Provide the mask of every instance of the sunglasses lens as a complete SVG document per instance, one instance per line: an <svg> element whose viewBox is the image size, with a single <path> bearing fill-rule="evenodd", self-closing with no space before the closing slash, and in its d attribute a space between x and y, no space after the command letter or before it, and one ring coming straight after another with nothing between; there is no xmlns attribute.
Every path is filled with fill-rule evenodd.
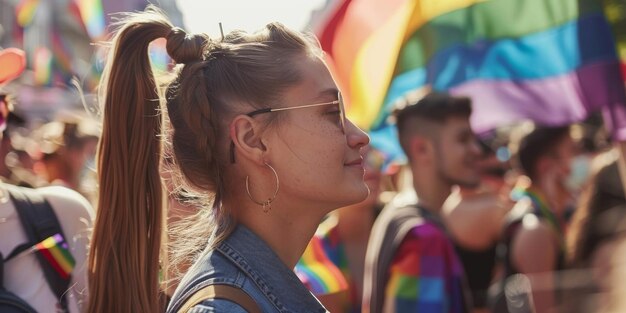
<svg viewBox="0 0 626 313"><path fill-rule="evenodd" d="M343 98L341 92L338 93L339 108L341 117L340 122L341 120L341 127L343 132L345 133L345 121L346 119L345 110Z"/></svg>

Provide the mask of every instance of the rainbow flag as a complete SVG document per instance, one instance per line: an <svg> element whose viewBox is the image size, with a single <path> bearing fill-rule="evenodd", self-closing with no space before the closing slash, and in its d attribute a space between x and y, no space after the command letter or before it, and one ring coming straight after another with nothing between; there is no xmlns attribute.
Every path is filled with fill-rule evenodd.
<svg viewBox="0 0 626 313"><path fill-rule="evenodd" d="M359 126L370 131L373 144L397 156L402 154L395 140L395 130L387 118L398 100L423 93L427 90L438 90L471 97L474 103L473 126L478 133L527 118L548 125L570 123L584 119L590 112L604 110L616 139L626 140L626 93L624 89L626 61L626 41L624 37L624 0L436 0L344 0L318 34L323 48L331 57L330 66L349 102L347 113Z"/></svg>
<svg viewBox="0 0 626 313"><path fill-rule="evenodd" d="M53 58L53 75L52 81L68 82L75 73L74 64L74 56L71 42L57 30L53 30L50 32L51 46L51 50Z"/></svg>
<svg viewBox="0 0 626 313"><path fill-rule="evenodd" d="M102 39L106 35L105 28L105 19L101 0L74 0L78 6L82 20L90 37L93 39Z"/></svg>
<svg viewBox="0 0 626 313"><path fill-rule="evenodd" d="M170 63L171 65L171 59L167 53L166 46L167 42L165 38L158 38L150 44L149 49L149 55L151 62L153 68L160 72L166 72L171 68Z"/></svg>
<svg viewBox="0 0 626 313"><path fill-rule="evenodd" d="M16 7L16 18L17 22L21 27L25 27L29 25L32 21L39 5L39 0L21 0Z"/></svg>
<svg viewBox="0 0 626 313"><path fill-rule="evenodd" d="M45 257L46 259L54 268L63 279L68 279L75 265L75 261L70 252L67 244L61 234L56 234L35 245L35 249Z"/></svg>
<svg viewBox="0 0 626 313"><path fill-rule="evenodd" d="M348 290L348 284L345 278L337 266L329 260L318 237L313 237L295 268L295 272L301 280L314 295L323 295L335 293Z"/></svg>

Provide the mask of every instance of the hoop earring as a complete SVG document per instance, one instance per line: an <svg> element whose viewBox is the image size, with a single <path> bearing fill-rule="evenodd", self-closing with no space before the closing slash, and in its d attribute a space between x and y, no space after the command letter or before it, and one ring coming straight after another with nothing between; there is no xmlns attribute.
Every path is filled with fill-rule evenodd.
<svg viewBox="0 0 626 313"><path fill-rule="evenodd" d="M279 178L274 168L267 163L264 164L271 169L276 179L276 188L272 196L265 201L261 202L254 200L250 192L249 185L249 176L246 176L246 191L248 196L250 200L259 205L262 206L263 210L264 213L268 213L271 209L271 204L275 199L279 190Z"/></svg>

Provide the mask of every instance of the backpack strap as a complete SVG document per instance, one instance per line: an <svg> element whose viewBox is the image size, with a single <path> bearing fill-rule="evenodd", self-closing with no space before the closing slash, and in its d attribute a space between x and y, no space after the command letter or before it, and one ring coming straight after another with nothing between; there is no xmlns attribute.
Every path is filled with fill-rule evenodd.
<svg viewBox="0 0 626 313"><path fill-rule="evenodd" d="M178 311L178 313L187 313L191 308L205 300L212 299L224 299L235 303L242 307L249 313L260 313L262 312L255 301L245 292L242 289L228 285L222 284L218 284L214 285L209 285L202 288L194 293L186 300Z"/></svg>
<svg viewBox="0 0 626 313"><path fill-rule="evenodd" d="M50 204L46 201L44 197L32 189L18 187L5 184L3 186L9 193L20 219L23 229L27 236L31 246L36 244L54 235L59 234L66 238L63 232L57 217ZM66 293L69 288L71 280L71 276L66 279L60 276L42 254L36 253L37 257L45 276L48 285L59 300L60 305L64 312L68 312Z"/></svg>
<svg viewBox="0 0 626 313"><path fill-rule="evenodd" d="M384 295L384 290L387 280L388 269L395 253L407 234L414 226L424 222L424 218L421 209L414 205L409 206L397 207L392 205L385 208L378 218L372 230L367 249L364 274L364 293L363 312L367 312L374 313L383 311Z"/></svg>

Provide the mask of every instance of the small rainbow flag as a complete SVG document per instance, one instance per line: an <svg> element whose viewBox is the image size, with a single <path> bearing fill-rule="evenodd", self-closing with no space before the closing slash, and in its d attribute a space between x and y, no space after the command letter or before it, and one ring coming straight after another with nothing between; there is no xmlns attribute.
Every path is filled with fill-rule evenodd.
<svg viewBox="0 0 626 313"><path fill-rule="evenodd" d="M313 237L301 258L296 266L296 273L300 279L314 295L321 295L334 293L347 290L348 284L345 278L337 266L329 260L322 247L321 241L317 237Z"/></svg>
<svg viewBox="0 0 626 313"><path fill-rule="evenodd" d="M70 252L69 251L69 247L61 234L56 234L35 245L35 250L42 254L55 269L63 279L68 279L75 265L75 261Z"/></svg>

